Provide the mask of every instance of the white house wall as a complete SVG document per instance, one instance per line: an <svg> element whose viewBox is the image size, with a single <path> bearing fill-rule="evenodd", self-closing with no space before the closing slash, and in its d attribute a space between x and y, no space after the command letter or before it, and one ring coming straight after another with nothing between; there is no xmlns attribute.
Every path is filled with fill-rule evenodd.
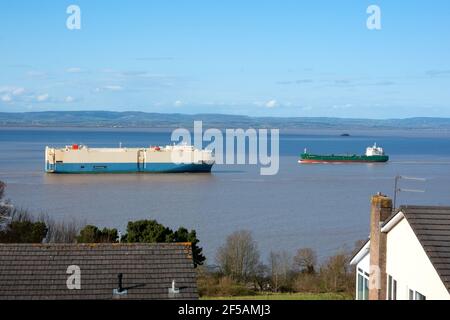
<svg viewBox="0 0 450 320"><path fill-rule="evenodd" d="M358 262L357 267L357 268L362 270L367 273L370 273L370 254L368 253Z"/></svg>
<svg viewBox="0 0 450 320"><path fill-rule="evenodd" d="M387 262L386 267L387 273L397 280L397 299L401 300L405 300L409 299L409 289L415 290L426 296L426 300L437 300L450 299L450 295L445 287L423 248L406 219L402 219L395 227L388 232L387 237ZM363 259L367 259L368 255Z"/></svg>

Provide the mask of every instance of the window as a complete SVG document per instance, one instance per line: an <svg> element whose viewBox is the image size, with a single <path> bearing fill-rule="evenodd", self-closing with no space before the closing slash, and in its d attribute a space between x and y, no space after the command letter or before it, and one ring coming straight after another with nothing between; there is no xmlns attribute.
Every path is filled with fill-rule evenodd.
<svg viewBox="0 0 450 320"><path fill-rule="evenodd" d="M409 289L409 300L426 300L426 296L425 296L422 294L416 291Z"/></svg>
<svg viewBox="0 0 450 320"><path fill-rule="evenodd" d="M395 280L393 280L393 291L392 289L393 293L393 300L397 300L397 281Z"/></svg>
<svg viewBox="0 0 450 320"><path fill-rule="evenodd" d="M416 292L415 295L415 300L426 300L426 297L425 296L418 292Z"/></svg>
<svg viewBox="0 0 450 320"><path fill-rule="evenodd" d="M391 277L393 276L388 275L388 300L397 300L397 282L396 280Z"/></svg>
<svg viewBox="0 0 450 320"><path fill-rule="evenodd" d="M369 275L362 270L358 268L357 277L357 300L368 300L369 289L368 287L369 279Z"/></svg>

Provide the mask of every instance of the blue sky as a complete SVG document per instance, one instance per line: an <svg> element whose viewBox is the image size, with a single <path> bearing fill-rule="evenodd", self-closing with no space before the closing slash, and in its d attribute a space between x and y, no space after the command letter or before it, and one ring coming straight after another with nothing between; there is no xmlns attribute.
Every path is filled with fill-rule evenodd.
<svg viewBox="0 0 450 320"><path fill-rule="evenodd" d="M1 1L0 8L0 110L12 112L50 110L98 110L197 113L221 113L266 116L321 116L387 118L422 116L450 117L450 0L423 1L342 0L338 1L260 0L234 1L176 0L154 1L53 0L27 1ZM381 7L382 30L366 29L367 8L371 3ZM67 8L71 3L81 7L81 30L66 29Z"/></svg>

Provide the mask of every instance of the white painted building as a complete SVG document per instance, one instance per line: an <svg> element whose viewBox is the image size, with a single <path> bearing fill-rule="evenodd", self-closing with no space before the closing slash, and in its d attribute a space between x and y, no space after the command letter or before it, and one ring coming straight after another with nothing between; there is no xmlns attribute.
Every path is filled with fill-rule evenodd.
<svg viewBox="0 0 450 320"><path fill-rule="evenodd" d="M404 206L386 219L376 220L377 216L372 213L371 222L371 239L374 233L379 232L379 237L374 241L368 240L352 259L351 264L356 266L356 298L360 300L371 299L406 300L450 300L450 207L410 206ZM379 211L376 206L372 200L372 211Z"/></svg>

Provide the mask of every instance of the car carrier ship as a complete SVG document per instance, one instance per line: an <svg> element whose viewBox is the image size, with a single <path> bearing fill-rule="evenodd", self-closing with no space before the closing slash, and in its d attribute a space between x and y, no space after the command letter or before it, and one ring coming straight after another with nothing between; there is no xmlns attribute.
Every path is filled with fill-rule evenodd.
<svg viewBox="0 0 450 320"><path fill-rule="evenodd" d="M389 161L389 156L385 154L383 149L375 144L371 147L366 148L366 152L365 155L333 155L335 154L327 155L321 155L311 154L305 149L303 154L301 154L301 158L298 163L383 163Z"/></svg>
<svg viewBox="0 0 450 320"><path fill-rule="evenodd" d="M201 150L189 145L156 146L140 148L90 148L84 145L76 144L62 148L45 147L45 171L49 173L132 173L136 172L149 173L201 172L210 172L215 162L211 151L207 150Z"/></svg>

